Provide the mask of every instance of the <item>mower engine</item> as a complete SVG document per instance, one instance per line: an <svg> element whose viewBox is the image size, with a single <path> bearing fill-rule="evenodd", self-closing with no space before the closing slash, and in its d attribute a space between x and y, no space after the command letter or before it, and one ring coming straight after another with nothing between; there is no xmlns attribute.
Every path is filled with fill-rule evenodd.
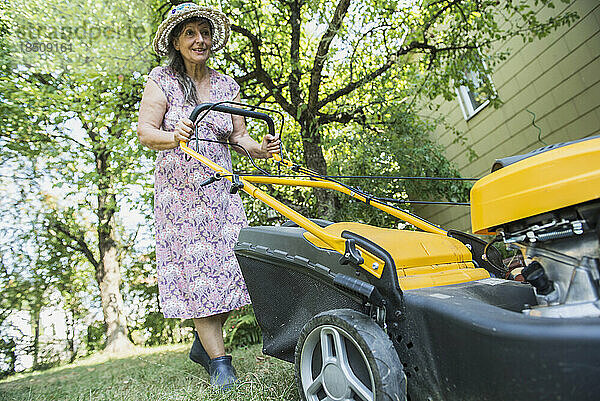
<svg viewBox="0 0 600 401"><path fill-rule="evenodd" d="M600 136L585 140L549 146L510 160L497 160L492 173L476 183L471 192L473 231L478 234L496 234L511 248L520 250L526 263L521 275L534 287L538 305L524 305L523 313L533 316L565 318L584 317L600 317Z"/></svg>
<svg viewBox="0 0 600 401"><path fill-rule="evenodd" d="M565 317L600 316L599 288L600 280L599 267L600 201L594 201L507 224L500 231L505 243L519 248L528 264L522 271L523 276L535 289L538 305L525 309L524 313L536 316Z"/></svg>

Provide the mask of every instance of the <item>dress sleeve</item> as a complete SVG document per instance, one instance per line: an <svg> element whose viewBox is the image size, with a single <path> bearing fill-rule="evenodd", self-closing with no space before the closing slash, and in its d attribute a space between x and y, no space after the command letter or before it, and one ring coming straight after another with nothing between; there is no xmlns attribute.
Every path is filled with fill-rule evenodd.
<svg viewBox="0 0 600 401"><path fill-rule="evenodd" d="M165 81L166 75L164 69L164 67L159 66L154 68L153 68L148 75L148 80L151 80L155 82L161 89L165 95L166 97L168 93L166 85L166 79Z"/></svg>
<svg viewBox="0 0 600 401"><path fill-rule="evenodd" d="M237 95L238 95L240 91L240 87L238 83L231 77L228 76L230 83L230 99L233 100L234 100Z"/></svg>

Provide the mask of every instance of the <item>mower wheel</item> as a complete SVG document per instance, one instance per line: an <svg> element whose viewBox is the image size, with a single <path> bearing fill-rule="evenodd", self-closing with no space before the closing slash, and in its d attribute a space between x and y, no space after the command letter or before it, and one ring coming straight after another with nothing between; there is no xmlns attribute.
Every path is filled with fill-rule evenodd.
<svg viewBox="0 0 600 401"><path fill-rule="evenodd" d="M320 313L307 322L301 331L295 351L295 360L296 380L299 392L304 401L392 401L406 400L406 377L394 346L383 330L368 316L350 309L338 309Z"/></svg>

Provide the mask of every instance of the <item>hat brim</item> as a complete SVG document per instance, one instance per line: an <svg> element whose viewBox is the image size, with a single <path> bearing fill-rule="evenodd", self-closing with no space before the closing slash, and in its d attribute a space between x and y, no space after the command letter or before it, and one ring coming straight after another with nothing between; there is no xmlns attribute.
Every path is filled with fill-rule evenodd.
<svg viewBox="0 0 600 401"><path fill-rule="evenodd" d="M195 17L200 17L208 19L212 24L213 31L212 34L212 44L211 51L216 52L225 47L230 35L230 25L229 20L226 15L219 11L214 9L203 7L198 7L179 14L171 15L164 20L159 26L153 41L153 50L160 56L167 56L169 49L169 37L174 27L186 20Z"/></svg>

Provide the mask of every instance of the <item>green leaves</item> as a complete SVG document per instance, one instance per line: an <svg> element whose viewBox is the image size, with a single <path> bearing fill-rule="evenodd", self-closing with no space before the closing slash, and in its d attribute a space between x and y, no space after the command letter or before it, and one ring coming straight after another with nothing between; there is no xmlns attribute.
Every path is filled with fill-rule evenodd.
<svg viewBox="0 0 600 401"><path fill-rule="evenodd" d="M94 37L94 49L85 46L89 36L82 36L82 31L69 37L77 56L97 57L99 61L79 64L71 59L65 67L63 55L47 47L24 53L15 47L15 40L34 30L40 41L67 40L60 33L65 33L72 24L101 27L111 23L132 26L127 16L135 17L148 10L140 4L119 2L106 3L102 13L98 11L98 3L83 1L73 3L51 2L45 5L21 2L6 12L13 21L0 38L13 48L11 54L2 54L5 73L0 78L2 100L0 118L5 128L0 134L1 156L6 166L25 166L22 180L30 184L14 196L15 202L28 210L27 214L11 216L14 225L22 231L19 237L6 237L24 244L37 256L31 256L35 263L25 267L27 273L41 278L43 284L32 287L40 289L38 297L28 296L28 300L43 299L44 291L64 293L61 303L72 319L80 319L98 293L91 284L102 275L103 263L99 248L99 236L121 248L120 261L131 263L132 256L140 248L124 242L136 237L138 228L127 220L133 216L147 214L151 205L140 200L148 198L153 155L138 144L135 124L145 74L151 66L143 51L134 57L128 52L137 49L130 39L117 34ZM126 205L129 214L120 218L119 210ZM139 22L146 25L150 19L144 16ZM148 231L138 237L147 241ZM0 213L10 213L2 206ZM8 176L6 182L16 179ZM119 18L111 21L111 15Z"/></svg>
<svg viewBox="0 0 600 401"><path fill-rule="evenodd" d="M232 312L224 325L224 338L225 346L230 350L234 348L243 347L259 343L261 340L261 331L251 306L247 306Z"/></svg>
<svg viewBox="0 0 600 401"><path fill-rule="evenodd" d="M114 2L83 0L72 2L52 0L43 3L20 0L5 0L6 4L5 13L11 20L14 27L10 40L13 51L11 55L17 64L26 65L28 69L43 73L54 73L61 72L86 74L101 71L126 74L144 67L153 59L150 52L151 26L150 22L152 10L147 3L139 0Z"/></svg>
<svg viewBox="0 0 600 401"><path fill-rule="evenodd" d="M509 54L502 43L517 35L528 41L542 37L563 24L569 24L577 17L568 12L543 18L545 8L554 8L553 2L545 0L535 4L518 1L433 1L420 4L366 0L351 3L344 15L336 15L335 10L344 10L345 1L280 2L262 1L232 1L226 10L239 29L234 29L230 45L219 65L238 77L245 97L250 103L272 105L286 112L293 123L287 126L283 141L289 151L293 150L298 160L303 160L302 152L307 166L323 173L345 171L357 174L420 175L453 176L457 174L443 156L443 151L426 139L432 129L430 100L441 97L447 100L456 99L455 86L465 85L473 89L473 83L464 76L467 71L479 71L480 80L477 92L485 95L495 107L500 104L487 73ZM465 185L420 182L373 186L392 196L406 196L433 199L465 199L467 191ZM313 209L311 201L305 200L301 207L313 214L324 213ZM292 190L278 189L278 194L285 197L300 196ZM354 216L352 210L341 214L347 218ZM464 142L459 132L455 140ZM416 113L424 113L422 119L416 117ZM330 211L334 205L328 202L327 207Z"/></svg>

